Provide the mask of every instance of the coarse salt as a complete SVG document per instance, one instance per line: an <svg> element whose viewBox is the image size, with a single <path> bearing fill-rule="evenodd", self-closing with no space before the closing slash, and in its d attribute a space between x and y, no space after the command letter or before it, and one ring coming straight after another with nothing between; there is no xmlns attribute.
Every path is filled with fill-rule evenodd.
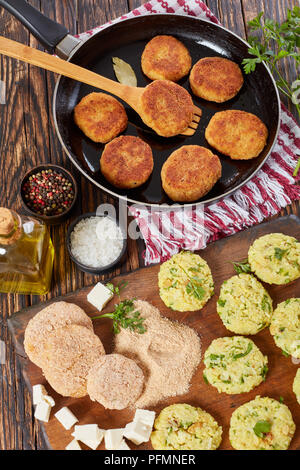
<svg viewBox="0 0 300 470"><path fill-rule="evenodd" d="M98 268L109 264L116 260L121 253L123 246L123 235L119 226L111 218L96 216L83 219L76 224L70 236L71 248L72 255L81 263L86 266Z"/></svg>

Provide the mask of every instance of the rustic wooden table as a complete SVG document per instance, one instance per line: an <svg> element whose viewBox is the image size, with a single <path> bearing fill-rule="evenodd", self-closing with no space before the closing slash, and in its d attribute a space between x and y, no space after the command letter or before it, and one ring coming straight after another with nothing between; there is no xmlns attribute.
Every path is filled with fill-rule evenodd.
<svg viewBox="0 0 300 470"><path fill-rule="evenodd" d="M0 162L1 182L0 205L20 209L20 201L18 195L19 182L22 175L33 166L43 162L62 164L74 173L75 170L64 154L55 133L52 116L51 103L56 77L52 74L26 64L0 56L0 79L6 82L6 105L0 105ZM26 306L39 303L47 298L56 297L93 283L101 278L81 273L70 261L66 253L64 241L68 223L51 230L56 252L54 271L53 289L49 295L42 298L36 296L0 295L0 337L7 345L6 365L0 365L0 449L44 449L45 445L38 424L33 418L31 397L25 385L6 324L8 316ZM31 4L47 16L65 25L72 34L84 31L115 18L145 2L136 0L28 0ZM247 36L246 22L256 16L263 9L268 16L280 21L285 18L286 9L294 6L298 0L209 0L204 1L218 17L225 26L244 38ZM0 13L0 34L28 45L40 48L37 42L18 21L1 8ZM110 200L77 173L81 194L77 210L77 215L83 212L92 211L102 202ZM129 239L126 261L116 273L132 270L143 265L142 256L143 245ZM300 214L300 205L298 201L283 211L281 215L289 213ZM284 67L284 72L291 82L296 73L287 62Z"/></svg>

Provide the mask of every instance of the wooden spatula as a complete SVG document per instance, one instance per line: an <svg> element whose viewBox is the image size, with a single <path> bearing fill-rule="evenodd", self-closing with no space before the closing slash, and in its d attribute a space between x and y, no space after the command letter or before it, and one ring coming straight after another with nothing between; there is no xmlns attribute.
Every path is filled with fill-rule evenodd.
<svg viewBox="0 0 300 470"><path fill-rule="evenodd" d="M111 80L77 65L33 48L24 45L18 42L0 36L0 53L2 54L45 69L84 83L108 92L120 98L132 107L140 116L144 121L144 112L141 105L141 99L144 92L147 88L127 86ZM181 134L187 136L192 136L195 132L199 123L202 112L200 108L194 106L194 112L193 117L187 128L182 130Z"/></svg>

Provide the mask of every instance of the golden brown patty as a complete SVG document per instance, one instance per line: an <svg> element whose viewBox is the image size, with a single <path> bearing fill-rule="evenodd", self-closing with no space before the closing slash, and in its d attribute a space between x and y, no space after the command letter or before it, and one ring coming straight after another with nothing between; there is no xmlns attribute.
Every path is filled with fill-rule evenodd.
<svg viewBox="0 0 300 470"><path fill-rule="evenodd" d="M91 368L101 357L105 353L104 348L99 338L95 334L85 327L77 325L70 325L57 329L52 332L45 343L41 358L43 365L43 371L46 379L55 391L63 396L80 397L87 395L87 376Z"/></svg>
<svg viewBox="0 0 300 470"><path fill-rule="evenodd" d="M25 351L32 362L41 367L42 367L41 357L45 342L47 339L49 334L56 329L72 324L81 325L93 331L93 326L92 321L80 307L74 304L61 301L59 302L55 302L46 307L36 314L29 322L25 330L24 345Z"/></svg>
<svg viewBox="0 0 300 470"><path fill-rule="evenodd" d="M186 145L173 152L166 161L162 168L161 175L163 188L170 198L174 201L188 202L197 200L209 192L214 185L221 176L222 167L219 158L209 150L203 147L195 145Z"/></svg>
<svg viewBox="0 0 300 470"><path fill-rule="evenodd" d="M109 354L101 357L100 361L95 364L89 372L87 382L87 387L88 393L91 399L98 402L108 409L116 409L121 410L135 403L142 393L144 384L144 375L140 367L132 360L120 354Z"/></svg>
<svg viewBox="0 0 300 470"><path fill-rule="evenodd" d="M76 106L74 110L74 118L75 122L85 135L95 142L105 143L110 141L127 128L128 119L124 107L113 97L104 93L90 93L83 98Z"/></svg>
<svg viewBox="0 0 300 470"><path fill-rule="evenodd" d="M188 51L184 44L172 36L160 35L155 37L147 43L142 55L141 63L144 74L153 80L165 80L177 81L188 74L192 64L191 57Z"/></svg>
<svg viewBox="0 0 300 470"><path fill-rule="evenodd" d="M113 185L120 188L135 188L145 183L151 174L153 169L153 159L151 147L138 137L130 136L121 136L108 143L105 147L100 160L101 171L105 178Z"/></svg>
<svg viewBox="0 0 300 470"><path fill-rule="evenodd" d="M202 98L207 100L221 103L231 99L240 91L244 81L242 73L238 65L235 63L227 59L219 57L208 57L199 60L193 67L190 76L190 85L194 94Z"/></svg>
<svg viewBox="0 0 300 470"><path fill-rule="evenodd" d="M254 158L258 156L266 145L268 135L268 131L264 123L255 115L243 111L235 110L227 110L215 114L210 121L205 132L205 137L210 145L222 153L229 156L235 160L246 160Z"/></svg>
<svg viewBox="0 0 300 470"><path fill-rule="evenodd" d="M141 116L144 122L158 134L165 137L169 137L177 135L186 130L189 125L192 121L193 115L193 102L191 97L187 91L182 87L168 80L156 80L147 86L142 94L141 101L142 112Z"/></svg>

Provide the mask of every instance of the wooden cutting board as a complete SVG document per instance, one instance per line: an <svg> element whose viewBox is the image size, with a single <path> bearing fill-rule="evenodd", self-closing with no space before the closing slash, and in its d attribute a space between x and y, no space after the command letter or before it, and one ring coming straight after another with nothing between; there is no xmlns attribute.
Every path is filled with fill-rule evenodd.
<svg viewBox="0 0 300 470"><path fill-rule="evenodd" d="M215 283L215 295L201 311L186 313L175 312L166 307L159 297L157 281L159 264L116 277L113 281L117 283L124 279L129 282L122 294L122 298L136 297L150 302L161 310L162 315L186 324L195 329L201 337L203 354L214 338L233 335L223 325L216 311L216 303L222 282L235 274L231 261L240 261L246 258L249 246L257 238L267 233L280 232L300 239L300 219L294 216L287 216L252 228L211 244L204 250L198 253L209 263ZM220 449L231 449L228 433L231 414L237 407L255 398L256 395L268 396L277 399L283 397L292 414L297 427L290 449L300 449L300 407L292 390L292 384L299 364L293 364L291 358L284 357L275 344L267 328L256 335L251 337L264 354L269 358L269 370L266 381L250 392L238 395L219 394L215 388L204 383L202 376L204 364L201 362L193 378L189 392L185 395L169 399L152 408L157 412L169 404L178 403L186 403L201 407L213 415L223 429L223 440ZM35 384L41 383L45 385L49 394L55 398L56 405L52 412L49 423L44 425L45 437L50 449L63 449L72 440L71 431L66 431L56 419L53 414L63 406L68 406L79 419L79 424L97 423L102 429L120 428L132 420L135 411L127 409L122 411L106 410L99 404L91 401L88 397L77 399L60 397L46 382L41 370L27 359L23 347L24 331L29 320L52 300L44 304L30 307L12 315L8 321L10 330L14 339L17 353L20 357L25 379L30 389ZM300 279L286 286L265 286L273 299L275 307L280 302L288 298L300 296ZM56 299L75 303L81 307L92 317L97 311L87 302L86 296L91 288L85 288ZM111 353L113 338L110 319L94 321L95 331L103 342L107 353ZM150 442L137 447L129 442L131 449L152 449ZM114 301L113 299L104 311L111 311ZM104 447L102 442L100 449Z"/></svg>

